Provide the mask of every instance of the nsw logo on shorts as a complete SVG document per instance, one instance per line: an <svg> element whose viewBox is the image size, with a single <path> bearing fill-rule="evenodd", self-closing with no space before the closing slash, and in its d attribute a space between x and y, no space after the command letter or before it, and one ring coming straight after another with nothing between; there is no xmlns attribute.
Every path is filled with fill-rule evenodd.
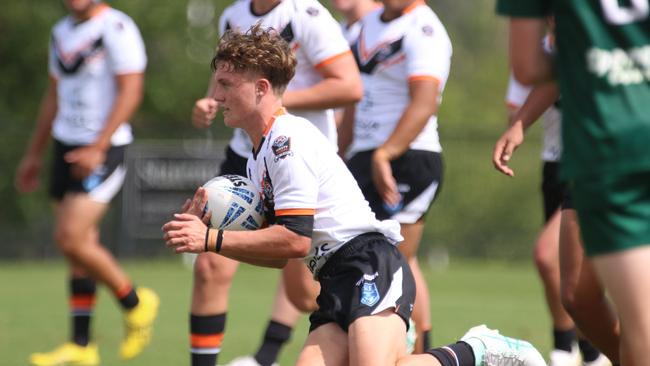
<svg viewBox="0 0 650 366"><path fill-rule="evenodd" d="M357 286L361 284L362 286L361 298L360 301L361 303L370 307L374 306L380 299L380 295L376 285L374 279L378 277L378 272L370 275L364 274L362 278L357 282Z"/></svg>

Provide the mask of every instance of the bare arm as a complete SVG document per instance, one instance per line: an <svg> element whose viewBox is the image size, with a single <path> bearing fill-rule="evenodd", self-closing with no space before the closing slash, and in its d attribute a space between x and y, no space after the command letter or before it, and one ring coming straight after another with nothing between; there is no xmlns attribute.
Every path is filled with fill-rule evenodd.
<svg viewBox="0 0 650 366"><path fill-rule="evenodd" d="M510 58L515 78L524 84L530 85L553 80L554 76L553 63L550 55L545 52L542 45L542 41L546 33L546 21L542 18L511 18L510 23Z"/></svg>
<svg viewBox="0 0 650 366"><path fill-rule="evenodd" d="M525 131L559 98L559 91L555 82L548 82L537 86L533 89L523 105L516 114L508 128L501 137L497 140L493 153L493 164L496 169L506 175L510 176L514 176L514 171L507 165L514 152L523 142Z"/></svg>
<svg viewBox="0 0 650 366"><path fill-rule="evenodd" d="M363 93L362 84L358 68L351 53L346 52L328 62L315 66L324 79L311 87L299 90L285 91L283 98L283 104L286 108L293 109L323 109L341 107L358 102L361 98Z"/></svg>
<svg viewBox="0 0 650 366"><path fill-rule="evenodd" d="M57 112L57 81L54 77L50 76L48 85L41 101L35 129L31 137L26 151L17 169L15 180L15 185L18 190L22 192L29 192L34 190L38 187L40 170L42 165L42 157L51 135L52 124Z"/></svg>
<svg viewBox="0 0 650 366"><path fill-rule="evenodd" d="M296 233L281 225L273 225L267 228L251 231L224 231L222 244L219 254L237 260L260 266L283 267L288 258L302 258L308 254L311 244L311 239ZM200 253L205 251L205 239L207 227L197 216L190 214L176 214L173 220L163 225L164 238L168 247L174 248L177 253L188 252ZM212 229L209 246L214 247L216 243L216 230Z"/></svg>
<svg viewBox="0 0 650 366"><path fill-rule="evenodd" d="M73 150L65 155L65 159L68 163L73 164L73 173L78 177L86 177L105 161L107 151L111 145L111 137L121 124L130 119L141 102L143 93L144 73L131 73L131 74L116 75L117 93L114 103L105 123L104 128L97 139L93 144Z"/></svg>
<svg viewBox="0 0 650 366"><path fill-rule="evenodd" d="M410 101L399 120L394 130L382 146L376 149L372 158L372 168L373 180L380 195L385 202L391 205L399 204L400 197L389 163L403 154L408 149L410 144L419 134L423 130L431 116L438 112L439 82L433 79L416 80L409 83Z"/></svg>

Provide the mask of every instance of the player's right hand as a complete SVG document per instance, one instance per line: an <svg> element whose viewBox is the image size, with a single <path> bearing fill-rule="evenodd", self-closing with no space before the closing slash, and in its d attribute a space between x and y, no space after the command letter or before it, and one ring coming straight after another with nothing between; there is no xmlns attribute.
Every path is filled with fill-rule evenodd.
<svg viewBox="0 0 650 366"><path fill-rule="evenodd" d="M30 155L25 155L21 161L17 169L15 180L15 187L20 192L31 192L37 189L39 182L39 176L42 165L42 158Z"/></svg>
<svg viewBox="0 0 650 366"><path fill-rule="evenodd" d="M494 148L492 161L495 168L502 173L509 176L514 176L514 172L508 165L509 162L514 152L524 141L524 130L522 121L519 120L514 122L497 141Z"/></svg>
<svg viewBox="0 0 650 366"><path fill-rule="evenodd" d="M192 111L192 121L194 126L198 128L206 128L210 126L215 118L218 110L218 103L215 99L207 97L208 98L203 98L196 101Z"/></svg>

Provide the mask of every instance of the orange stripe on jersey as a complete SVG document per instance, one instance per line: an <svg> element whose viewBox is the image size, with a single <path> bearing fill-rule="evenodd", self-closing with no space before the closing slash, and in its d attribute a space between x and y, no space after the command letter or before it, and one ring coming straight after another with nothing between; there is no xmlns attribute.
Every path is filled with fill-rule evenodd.
<svg viewBox="0 0 650 366"><path fill-rule="evenodd" d="M71 298L70 299L69 303L71 308L76 309L88 309L93 307L95 303L95 296L91 295L76 295Z"/></svg>
<svg viewBox="0 0 650 366"><path fill-rule="evenodd" d="M274 123L276 118L287 113L285 108L281 107L276 111L267 123L267 125L264 130L263 133L263 137L264 135L265 137L272 127Z"/></svg>
<svg viewBox="0 0 650 366"><path fill-rule="evenodd" d="M285 216L292 215L303 216L307 216L314 215L316 211L315 209L278 209L280 210L275 210L275 215L278 216Z"/></svg>
<svg viewBox="0 0 650 366"><path fill-rule="evenodd" d="M190 338L191 346L198 348L210 348L219 347L221 344L224 336L223 332L218 334L205 335L199 334L191 334Z"/></svg>
<svg viewBox="0 0 650 366"><path fill-rule="evenodd" d="M402 14L406 14L410 12L420 5L424 5L425 3L424 1L420 0L414 2L403 10L402 13Z"/></svg>
<svg viewBox="0 0 650 366"><path fill-rule="evenodd" d="M409 83L410 82L417 81L434 81L438 83L440 83L440 79L430 75L413 75L408 78Z"/></svg>
<svg viewBox="0 0 650 366"><path fill-rule="evenodd" d="M350 55L352 54L350 50L348 50L330 57L322 61L313 67L317 69L323 67L332 63L340 58L345 56L349 54Z"/></svg>

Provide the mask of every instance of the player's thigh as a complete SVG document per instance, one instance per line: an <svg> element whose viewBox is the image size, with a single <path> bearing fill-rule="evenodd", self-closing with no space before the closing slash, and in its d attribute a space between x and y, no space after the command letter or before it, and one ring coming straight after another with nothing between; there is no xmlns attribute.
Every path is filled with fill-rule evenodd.
<svg viewBox="0 0 650 366"><path fill-rule="evenodd" d="M404 238L404 242L403 240L398 247L399 250L405 257L408 260L416 256L423 235L424 227L424 220L420 220L415 223L409 224L401 223L401 233Z"/></svg>
<svg viewBox="0 0 650 366"><path fill-rule="evenodd" d="M327 323L310 332L297 361L296 366L344 366L348 365L348 335L335 323Z"/></svg>
<svg viewBox="0 0 650 366"><path fill-rule="evenodd" d="M55 237L62 239L69 238L88 237L89 241L97 237L97 228L99 223L105 214L109 204L96 201L92 199L86 193L67 193L60 202L56 205L55 214L56 218L55 231Z"/></svg>
<svg viewBox="0 0 650 366"><path fill-rule="evenodd" d="M375 315L358 318L349 326L348 337L350 365L355 366L394 366L398 359L404 356L406 352L406 326L404 320L390 308Z"/></svg>
<svg viewBox="0 0 650 366"><path fill-rule="evenodd" d="M310 312L316 310L317 306L316 299L320 291L320 284L314 279L312 274L302 260L298 259L290 259L282 271L282 277L284 288L288 298L295 307L301 311L306 312Z"/></svg>
<svg viewBox="0 0 650 366"><path fill-rule="evenodd" d="M194 264L194 273L195 285L215 283L221 285L219 286L229 285L232 281L237 270L239 262L215 253L202 253L198 255Z"/></svg>
<svg viewBox="0 0 650 366"><path fill-rule="evenodd" d="M628 335L638 338L650 347L650 309L650 281L646 280L650 277L650 245L645 245L622 251L594 257L593 262L597 271L614 303L621 321L621 329Z"/></svg>

